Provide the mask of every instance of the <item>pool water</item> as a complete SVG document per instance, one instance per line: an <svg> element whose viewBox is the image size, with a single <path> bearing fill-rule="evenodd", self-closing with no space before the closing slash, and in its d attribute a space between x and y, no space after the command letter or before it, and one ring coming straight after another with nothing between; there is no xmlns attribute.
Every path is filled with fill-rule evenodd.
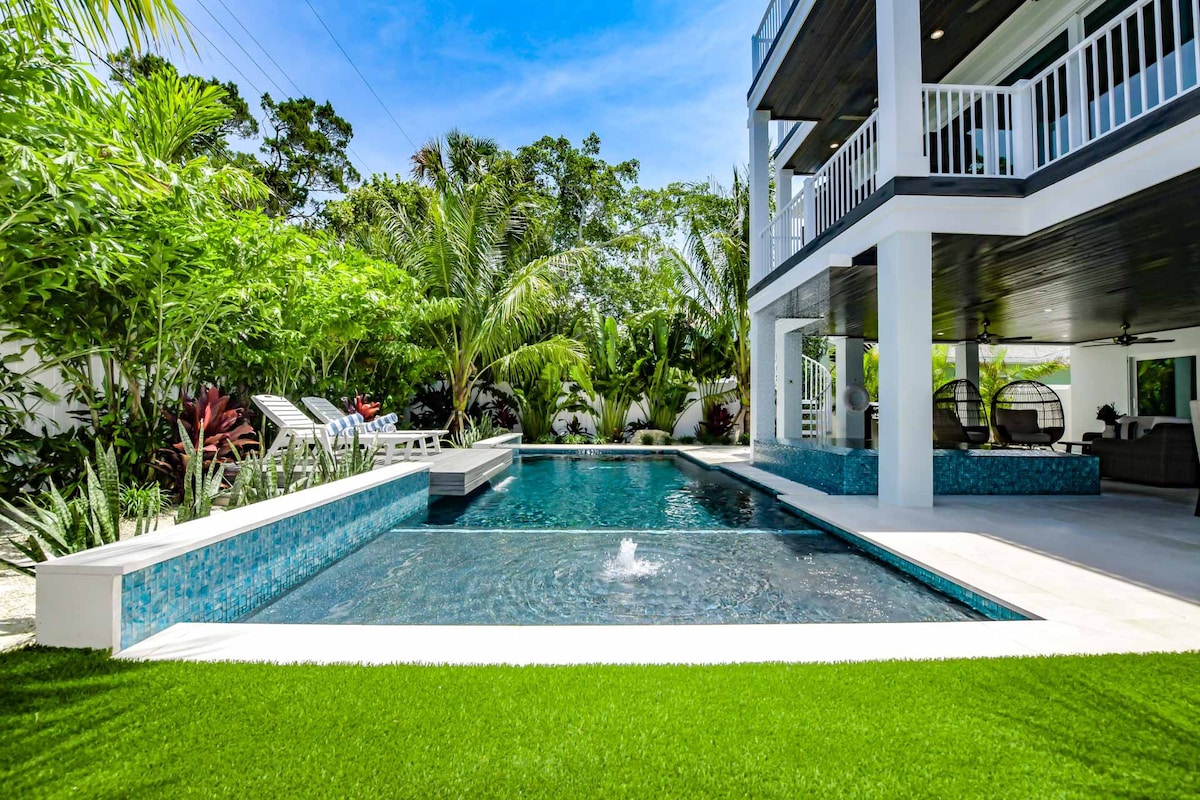
<svg viewBox="0 0 1200 800"><path fill-rule="evenodd" d="M525 456L496 485L468 498L444 498L432 503L426 513L406 520L243 620L266 623L421 624L681 624L952 621L982 619L981 615L784 512L775 499L723 473L709 471L673 457Z"/></svg>

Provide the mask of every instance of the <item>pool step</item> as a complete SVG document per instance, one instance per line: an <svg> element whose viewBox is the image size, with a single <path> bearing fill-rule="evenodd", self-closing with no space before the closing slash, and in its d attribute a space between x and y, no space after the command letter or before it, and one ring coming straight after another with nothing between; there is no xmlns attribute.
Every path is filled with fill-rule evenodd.
<svg viewBox="0 0 1200 800"><path fill-rule="evenodd" d="M507 470L513 464L513 449L499 449L445 449L431 458L430 481L430 494L437 496L465 496Z"/></svg>

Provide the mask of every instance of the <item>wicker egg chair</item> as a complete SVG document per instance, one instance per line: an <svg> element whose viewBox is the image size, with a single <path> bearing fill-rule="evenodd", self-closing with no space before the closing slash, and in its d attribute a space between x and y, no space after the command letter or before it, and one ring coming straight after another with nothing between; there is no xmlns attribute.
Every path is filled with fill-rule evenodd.
<svg viewBox="0 0 1200 800"><path fill-rule="evenodd" d="M1065 431L1065 417L1061 399L1051 388L1037 381L1022 380L1009 383L996 392L991 404L992 422L998 442L1005 445L1040 446L1050 447L1061 439Z"/></svg>
<svg viewBox="0 0 1200 800"><path fill-rule="evenodd" d="M933 435L935 446L944 447L958 447L962 445L978 445L986 443L991 437L986 408L977 386L969 380L961 379L946 383L935 391L933 399Z"/></svg>

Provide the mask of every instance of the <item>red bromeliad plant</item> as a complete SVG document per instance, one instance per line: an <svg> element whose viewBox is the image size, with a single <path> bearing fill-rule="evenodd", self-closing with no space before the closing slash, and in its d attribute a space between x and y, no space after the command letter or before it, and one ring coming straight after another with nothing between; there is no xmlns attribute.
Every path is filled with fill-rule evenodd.
<svg viewBox="0 0 1200 800"><path fill-rule="evenodd" d="M231 462L245 450L259 447L253 429L246 419L246 410L229 396L222 394L216 386L201 391L195 399L184 394L181 399L181 409L178 414L168 411L165 415L171 423L176 436L186 435L194 449L201 452L206 470L214 460L222 463ZM181 492L186 474L188 457L182 437L178 442L159 450L154 467L170 480L174 489Z"/></svg>
<svg viewBox="0 0 1200 800"><path fill-rule="evenodd" d="M378 415L381 409L381 403L377 402L370 402L369 395L357 394L353 399L343 398L346 410L348 414L352 414L357 413L363 416L364 421L371 421Z"/></svg>

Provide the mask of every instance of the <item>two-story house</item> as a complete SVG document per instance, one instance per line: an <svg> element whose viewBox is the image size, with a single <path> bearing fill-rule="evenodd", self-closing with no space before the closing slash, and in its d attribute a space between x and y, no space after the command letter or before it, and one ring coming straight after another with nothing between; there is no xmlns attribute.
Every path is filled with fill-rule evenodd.
<svg viewBox="0 0 1200 800"><path fill-rule="evenodd" d="M871 452L882 504L929 506L936 489L930 345L958 344L967 375L978 374L977 345L1011 337L1027 342L1072 346L1073 439L1086 429L1100 403L1114 402L1130 414L1151 401L1138 379L1152 359L1170 371L1182 417L1195 393L1195 362L1200 350L1200 103L1196 30L1200 0L772 0L752 43L753 75L749 92L753 394L752 429L756 463L786 461L828 471L829 461L813 461L811 432L819 430L851 448L867 434L862 413L845 389L862 382L862 342L879 342L878 435ZM835 337L837 386L826 386L800 348L803 335Z"/></svg>

